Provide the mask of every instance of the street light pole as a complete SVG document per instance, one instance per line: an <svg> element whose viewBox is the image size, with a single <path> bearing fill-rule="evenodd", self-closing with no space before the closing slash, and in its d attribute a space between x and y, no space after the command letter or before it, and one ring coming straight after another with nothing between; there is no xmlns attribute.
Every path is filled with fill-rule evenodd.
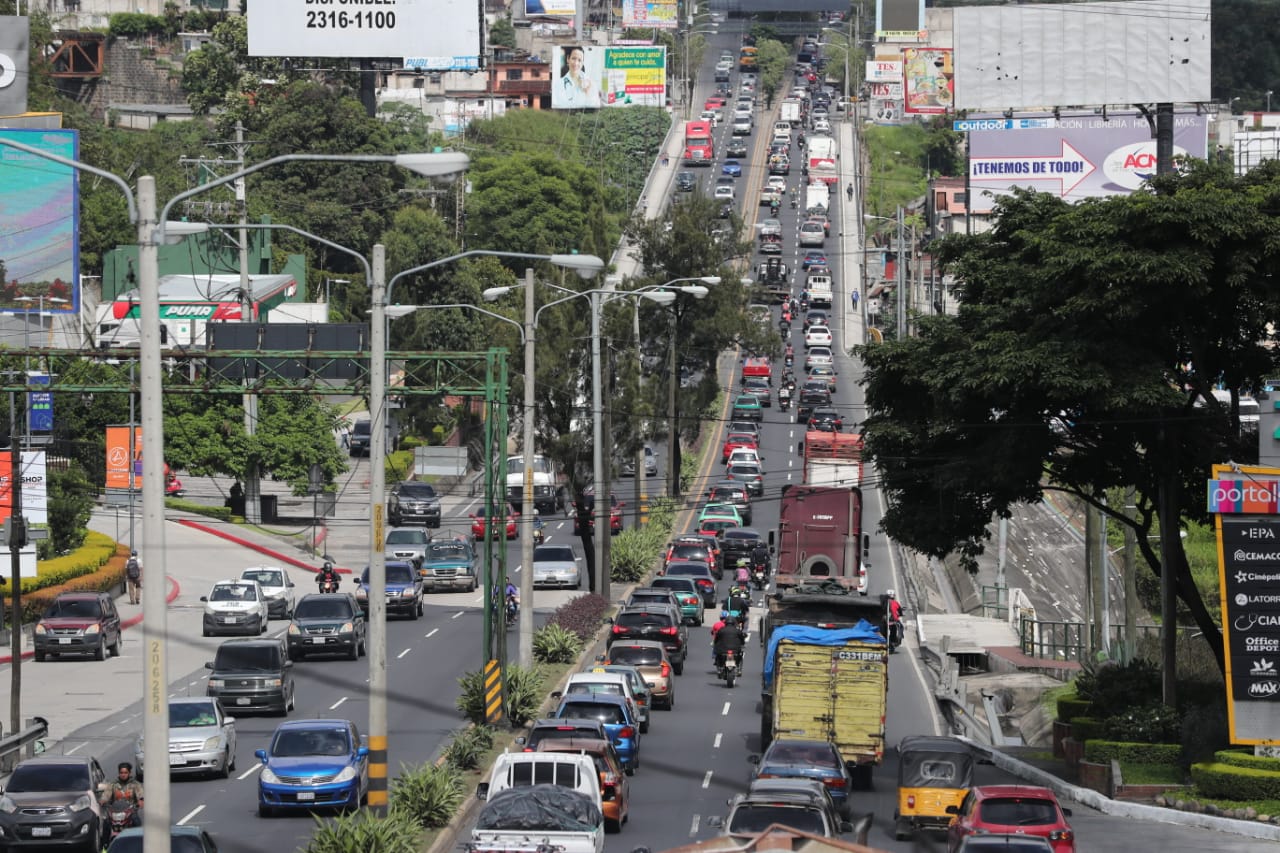
<svg viewBox="0 0 1280 853"><path fill-rule="evenodd" d="M534 545L533 528L535 508L534 481L536 345L536 309L535 272L531 266L525 269L525 314L523 330L524 344L524 402L522 414L523 432L522 453L523 469L521 552L521 569L520 586L522 606L518 621L518 653L521 666L528 667L533 664L533 565Z"/></svg>
<svg viewBox="0 0 1280 853"><path fill-rule="evenodd" d="M610 573L605 564L605 537L612 535L612 496L606 493L603 456L604 439L602 425L603 411L601 382L600 315L601 311L600 290L593 290L590 295L591 311L592 395L593 466L594 474L594 517L593 543L595 556L596 593L610 600Z"/></svg>
<svg viewBox="0 0 1280 853"><path fill-rule="evenodd" d="M897 209L896 223L897 227L897 261L895 273L897 294L896 312L897 316L897 322L896 339L901 340L906 337L906 299L905 290L906 282L905 273L906 253L903 245L905 237L904 232L904 209L900 205Z"/></svg>

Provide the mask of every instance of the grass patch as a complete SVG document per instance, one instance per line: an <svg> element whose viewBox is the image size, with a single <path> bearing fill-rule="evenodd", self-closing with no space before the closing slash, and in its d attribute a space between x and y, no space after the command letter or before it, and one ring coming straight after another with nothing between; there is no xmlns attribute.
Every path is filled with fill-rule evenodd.
<svg viewBox="0 0 1280 853"><path fill-rule="evenodd" d="M1126 785L1143 785L1182 784L1185 779L1185 772L1177 765L1123 764L1121 770L1123 780Z"/></svg>
<svg viewBox="0 0 1280 853"><path fill-rule="evenodd" d="M1040 696L1040 705L1048 713L1051 718L1057 718L1057 704L1060 699L1075 696L1074 681L1045 690Z"/></svg>
<svg viewBox="0 0 1280 853"><path fill-rule="evenodd" d="M1239 801L1215 799L1206 797L1195 788L1180 790L1168 792L1167 796L1172 799L1193 800L1203 805L1211 804L1223 809L1235 809L1252 808L1256 810L1258 814L1266 814L1271 815L1280 814L1280 800Z"/></svg>

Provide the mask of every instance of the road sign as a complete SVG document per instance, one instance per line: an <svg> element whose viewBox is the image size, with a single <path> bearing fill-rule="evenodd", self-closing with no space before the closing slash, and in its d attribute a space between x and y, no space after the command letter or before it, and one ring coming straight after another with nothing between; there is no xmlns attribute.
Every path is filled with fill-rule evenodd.
<svg viewBox="0 0 1280 853"><path fill-rule="evenodd" d="M1052 118L1026 118L1022 119L980 119L958 120L953 122L953 130L957 132L990 131L999 130L1051 129L1057 127L1057 120Z"/></svg>

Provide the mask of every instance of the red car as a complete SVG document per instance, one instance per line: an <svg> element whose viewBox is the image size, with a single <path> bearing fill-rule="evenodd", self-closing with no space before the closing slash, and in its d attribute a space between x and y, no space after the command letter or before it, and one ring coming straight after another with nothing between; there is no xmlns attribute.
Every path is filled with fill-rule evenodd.
<svg viewBox="0 0 1280 853"><path fill-rule="evenodd" d="M1042 787L1018 785L977 786L970 790L959 806L947 807L955 816L948 828L948 853L955 853L966 836L999 833L1032 835L1047 839L1056 853L1075 853L1074 833L1066 819L1072 812L1060 806L1052 790Z"/></svg>
<svg viewBox="0 0 1280 853"><path fill-rule="evenodd" d="M747 433L730 433L727 437L723 446L722 457L722 464L727 462L733 451L741 448L758 449L758 441L757 436Z"/></svg>
<svg viewBox="0 0 1280 853"><path fill-rule="evenodd" d="M623 520L622 513L625 503L620 502L615 494L611 494L610 533L615 536L623 531ZM589 526L594 531L595 524L595 504L594 489L585 489L582 495L586 510L590 513ZM573 535L580 535L578 511L575 503L573 515L574 523Z"/></svg>
<svg viewBox="0 0 1280 853"><path fill-rule="evenodd" d="M704 109L709 110L721 109L727 104L725 97L714 96L707 99L704 105Z"/></svg>
<svg viewBox="0 0 1280 853"><path fill-rule="evenodd" d="M483 506L474 514L469 515L472 520L471 530L473 538L477 541L483 541L486 536L486 529L490 521ZM518 537L517 516L512 506L508 505L506 511L505 538L510 540ZM498 523L494 523L489 533L496 538L502 528Z"/></svg>

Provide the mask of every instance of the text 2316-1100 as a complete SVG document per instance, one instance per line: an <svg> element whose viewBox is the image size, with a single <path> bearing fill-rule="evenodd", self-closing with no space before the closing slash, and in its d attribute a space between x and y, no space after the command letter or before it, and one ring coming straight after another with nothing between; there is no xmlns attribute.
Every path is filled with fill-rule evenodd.
<svg viewBox="0 0 1280 853"><path fill-rule="evenodd" d="M306 27L320 29L394 29L396 25L396 17L394 12L371 11L361 12L333 11L306 11Z"/></svg>

